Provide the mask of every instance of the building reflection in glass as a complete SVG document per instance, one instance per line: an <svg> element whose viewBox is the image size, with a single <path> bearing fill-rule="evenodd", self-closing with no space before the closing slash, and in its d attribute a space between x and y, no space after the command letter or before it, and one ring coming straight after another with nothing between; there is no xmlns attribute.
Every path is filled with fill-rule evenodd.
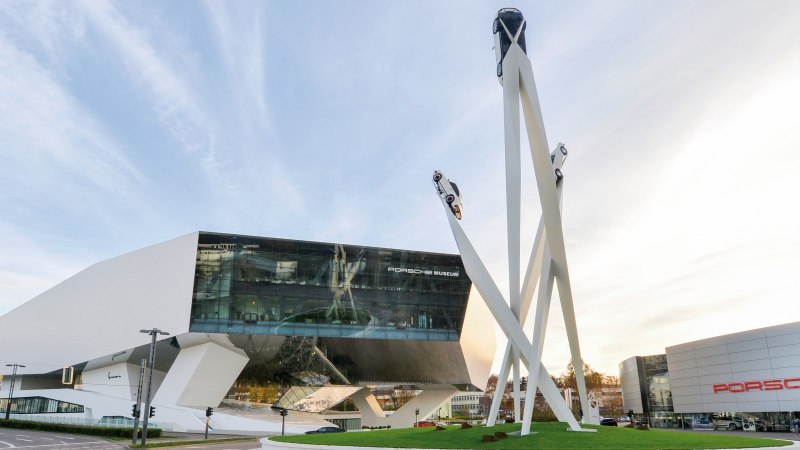
<svg viewBox="0 0 800 450"><path fill-rule="evenodd" d="M455 341L459 339L471 283L465 273L459 256L433 253L210 233L201 233L198 246L190 332L259 334L330 337Z"/></svg>

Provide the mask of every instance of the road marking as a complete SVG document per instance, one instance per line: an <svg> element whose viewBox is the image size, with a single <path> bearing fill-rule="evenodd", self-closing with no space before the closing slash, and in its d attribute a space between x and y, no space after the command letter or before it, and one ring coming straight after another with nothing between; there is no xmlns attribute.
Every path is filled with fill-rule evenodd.
<svg viewBox="0 0 800 450"><path fill-rule="evenodd" d="M16 439L20 441L31 442L33 442L33 440L29 439L25 439L17 437Z"/></svg>
<svg viewBox="0 0 800 450"><path fill-rule="evenodd" d="M16 446L10 443L2 441L0 441L0 443L4 444L10 448L16 448Z"/></svg>
<svg viewBox="0 0 800 450"><path fill-rule="evenodd" d="M74 438L75 437L71 437L56 435L53 436L57 438L64 439L73 440Z"/></svg>

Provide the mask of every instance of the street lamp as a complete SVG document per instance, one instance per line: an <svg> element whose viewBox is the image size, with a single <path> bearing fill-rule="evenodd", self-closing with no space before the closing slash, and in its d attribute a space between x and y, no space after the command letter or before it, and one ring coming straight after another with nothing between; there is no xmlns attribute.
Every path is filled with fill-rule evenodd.
<svg viewBox="0 0 800 450"><path fill-rule="evenodd" d="M9 421L10 415L11 405L13 397L13 393L17 368L22 367L23 368L27 366L23 365L14 363L15 364L6 364L6 366L13 367L12 377L10 387L7 406L6 405L5 419Z"/></svg>
<svg viewBox="0 0 800 450"><path fill-rule="evenodd" d="M169 333L156 328L148 330L140 330L140 333L149 334L152 338L150 346L147 389L144 412L141 447L146 447L147 430L149 417L153 414L150 406L153 369L156 349L156 340L158 335L169 335Z"/></svg>

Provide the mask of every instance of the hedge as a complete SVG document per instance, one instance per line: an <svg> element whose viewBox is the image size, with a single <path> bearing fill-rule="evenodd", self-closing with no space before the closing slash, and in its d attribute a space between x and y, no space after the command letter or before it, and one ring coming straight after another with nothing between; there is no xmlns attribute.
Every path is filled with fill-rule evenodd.
<svg viewBox="0 0 800 450"><path fill-rule="evenodd" d="M19 429L31 429L36 430L79 434L95 436L112 437L124 438L132 436L132 428L106 427L100 427L40 422L28 421L0 419L0 427ZM162 436L162 430L157 428L148 428L147 433L147 438L157 438ZM141 429L139 434L141 437Z"/></svg>

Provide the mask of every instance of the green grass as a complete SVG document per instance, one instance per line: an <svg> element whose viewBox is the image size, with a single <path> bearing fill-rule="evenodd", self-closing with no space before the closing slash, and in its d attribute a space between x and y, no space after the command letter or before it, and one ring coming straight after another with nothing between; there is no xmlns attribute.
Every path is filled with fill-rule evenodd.
<svg viewBox="0 0 800 450"><path fill-rule="evenodd" d="M450 449L675 449L752 448L791 445L791 442L770 439L661 430L639 430L624 428L585 426L598 429L597 433L567 431L566 423L534 423L532 430L535 434L524 436L510 436L494 442L481 442L482 436L497 431L511 432L520 430L521 424L502 424L491 428L477 427L462 429L458 426L451 426L442 431L437 431L432 427L308 435L281 436L269 438L275 441L309 444L342 445L373 447Z"/></svg>

